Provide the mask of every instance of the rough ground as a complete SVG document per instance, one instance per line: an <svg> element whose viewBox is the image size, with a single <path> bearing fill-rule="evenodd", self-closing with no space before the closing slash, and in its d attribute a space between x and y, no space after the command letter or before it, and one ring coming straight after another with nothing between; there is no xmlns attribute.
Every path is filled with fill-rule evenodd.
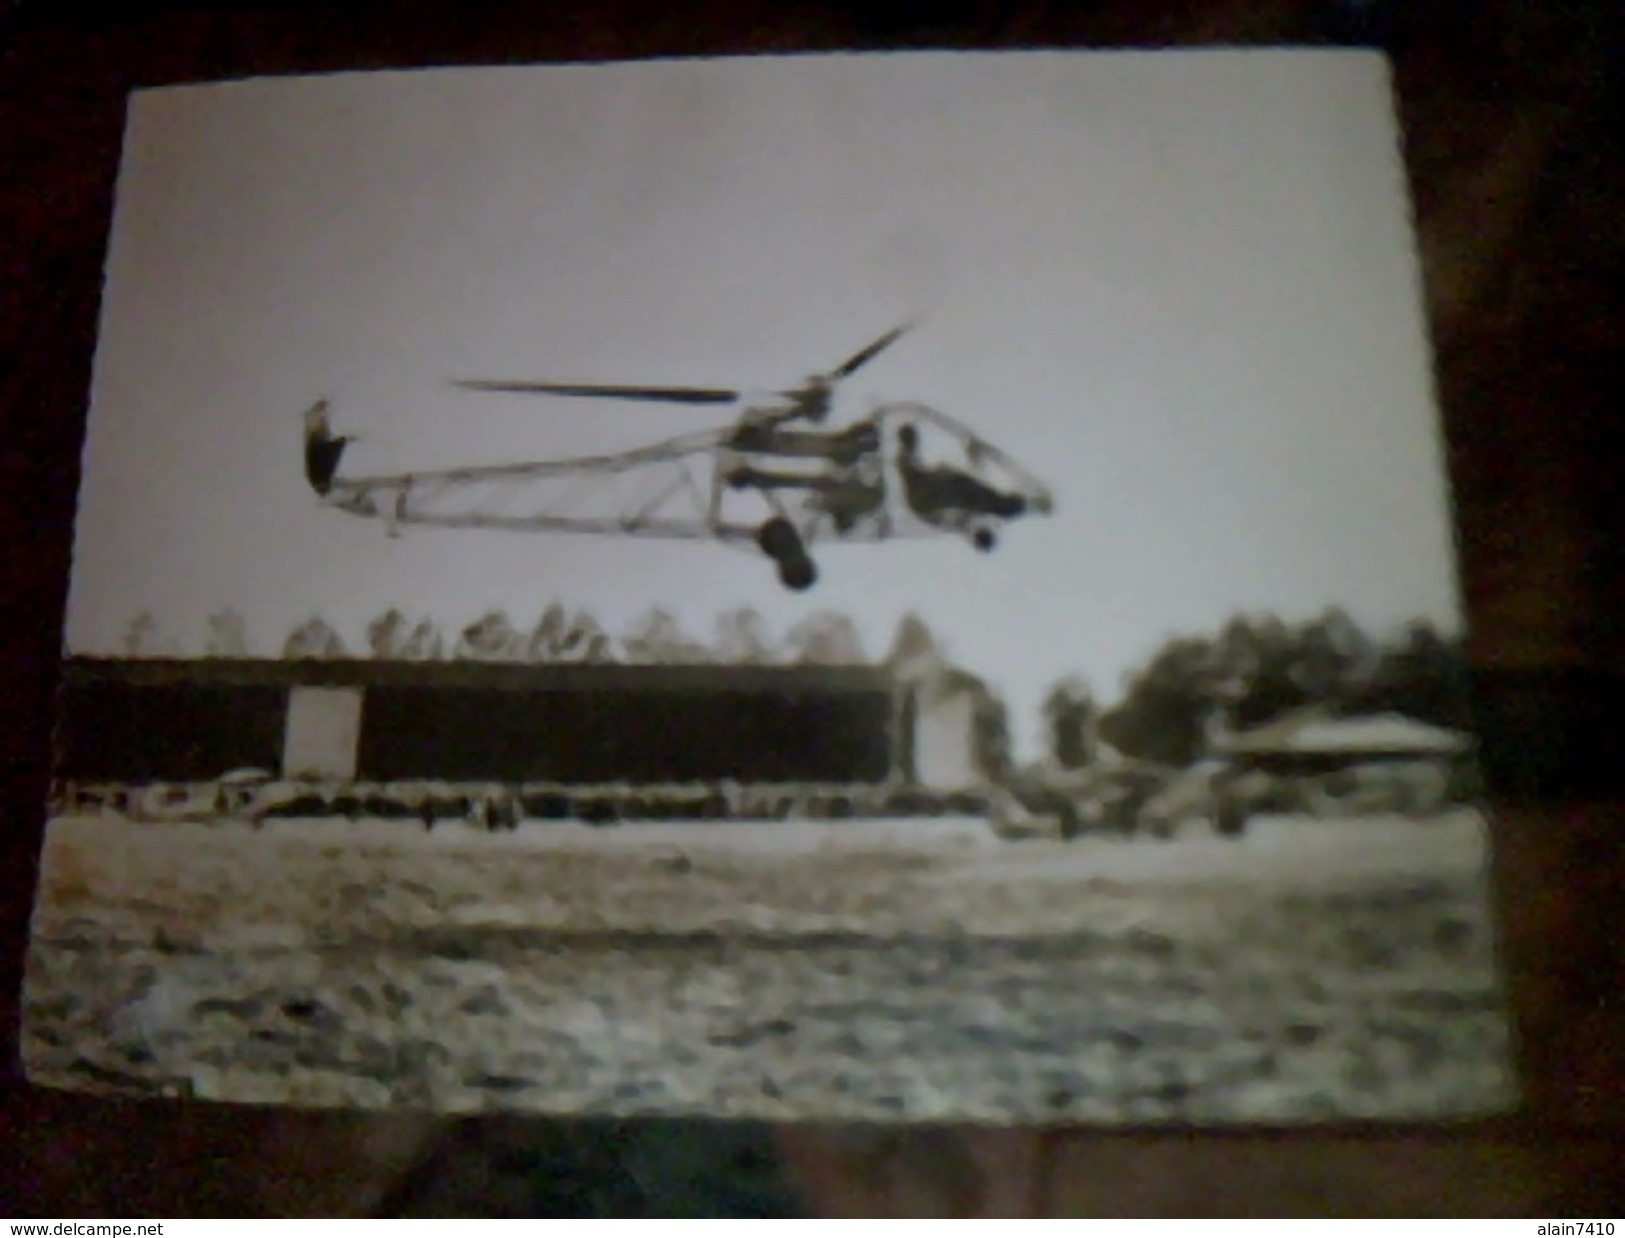
<svg viewBox="0 0 1625 1238"><path fill-rule="evenodd" d="M1426 820L1262 821L1244 840L996 842L978 822L584 827L534 824L502 836L383 823L136 825L113 818L62 818L50 827L30 968L24 1048L32 1077L44 1084L258 1102L601 1114L821 1118L1226 1122L1469 1116L1510 1104L1506 1036L1483 880L1484 830L1476 814Z"/></svg>

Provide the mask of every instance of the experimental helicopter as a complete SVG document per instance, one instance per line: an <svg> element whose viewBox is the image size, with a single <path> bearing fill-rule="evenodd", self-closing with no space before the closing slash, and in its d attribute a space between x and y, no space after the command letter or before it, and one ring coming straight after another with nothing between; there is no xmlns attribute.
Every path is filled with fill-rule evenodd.
<svg viewBox="0 0 1625 1238"><path fill-rule="evenodd" d="M334 433L327 400L319 401L305 412L305 478L324 504L355 516L380 519L394 536L405 525L702 540L752 547L774 561L781 584L797 592L812 587L818 574L810 549L825 542L875 542L943 535L962 537L981 552L994 549L1003 526L1021 517L1052 512L1052 494L1035 476L961 423L922 403L883 403L841 428L823 428L831 418L836 387L907 333L907 324L888 331L839 365L794 387L759 399L730 388L632 386L530 381L457 380L453 385L468 391L698 406L740 405L742 410L730 424L616 454L369 476L341 476L338 466L351 437Z"/></svg>

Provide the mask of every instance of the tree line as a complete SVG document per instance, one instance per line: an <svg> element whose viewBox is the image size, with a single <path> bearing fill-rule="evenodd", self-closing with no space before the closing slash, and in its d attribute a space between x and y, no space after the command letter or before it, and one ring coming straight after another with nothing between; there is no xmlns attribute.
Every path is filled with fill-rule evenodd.
<svg viewBox="0 0 1625 1238"><path fill-rule="evenodd" d="M755 609L743 608L722 614L707 637L689 633L671 612L655 607L623 632L613 634L588 610L555 604L546 608L533 625L517 626L507 612L496 608L463 627L449 630L431 618L409 616L393 608L369 621L357 642L349 640L324 618L316 614L297 625L280 643L279 656L285 659L340 659L357 657L401 661L478 661L512 663L600 663L611 662L761 664L790 662L827 665L862 664L870 658L855 624L847 616L833 612L814 613L777 637ZM204 657L239 658L253 656L247 624L237 611L225 609L207 617L203 643ZM182 644L162 629L150 612L141 612L125 627L121 652L132 657L183 657Z"/></svg>
<svg viewBox="0 0 1625 1238"><path fill-rule="evenodd" d="M1058 678L1042 702L1047 764L1073 770L1094 762L1105 745L1124 756L1174 766L1187 766L1207 753L1214 733L1257 726L1311 705L1340 714L1395 712L1441 726L1470 729L1467 667L1462 643L1421 620L1380 638L1365 631L1343 610L1333 607L1314 619L1294 624L1274 615L1235 615L1214 634L1175 634L1128 674L1116 699L1104 703L1083 676ZM430 618L412 618L393 608L371 620L354 648L321 616L311 616L284 638L280 656L289 659L366 657L407 661L455 660L518 663L648 663L860 665L872 660L852 619L836 612L816 612L778 637L750 607L723 614L707 638L690 633L673 614L657 607L616 635L587 610L553 604L530 626L518 626L499 608L450 633ZM955 668L935 633L918 615L905 615L880 661L898 672L956 674L974 697L977 746L987 772L1000 777L1014 769L1008 711L996 689ZM204 650L209 657L249 657L250 645L245 620L229 608L207 618ZM181 656L179 647L144 611L126 629L124 651L129 656Z"/></svg>
<svg viewBox="0 0 1625 1238"><path fill-rule="evenodd" d="M1429 621L1416 621L1380 639L1365 631L1344 611L1334 607L1313 620L1292 624L1276 616L1236 615L1214 635L1175 635L1128 676L1120 697L1103 706L1080 678L1063 679L1052 688L1044 703L1050 760L1063 768L1079 768L1093 760L1102 741L1125 756L1185 767L1205 755L1216 732L1254 728L1306 707L1320 707L1337 716L1395 712L1438 726L1471 729L1468 667L1461 638L1441 634Z"/></svg>

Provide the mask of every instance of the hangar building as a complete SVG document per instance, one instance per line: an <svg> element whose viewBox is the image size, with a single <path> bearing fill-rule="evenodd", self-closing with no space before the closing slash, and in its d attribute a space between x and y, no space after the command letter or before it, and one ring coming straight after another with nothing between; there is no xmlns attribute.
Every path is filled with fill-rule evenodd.
<svg viewBox="0 0 1625 1238"><path fill-rule="evenodd" d="M401 781L666 784L696 782L865 784L901 783L953 790L982 784L973 733L972 686L967 676L907 681L880 667L545 665L440 662L88 659L67 661L59 701L56 776L77 783L208 782L240 768L260 769L281 777L376 783Z"/></svg>

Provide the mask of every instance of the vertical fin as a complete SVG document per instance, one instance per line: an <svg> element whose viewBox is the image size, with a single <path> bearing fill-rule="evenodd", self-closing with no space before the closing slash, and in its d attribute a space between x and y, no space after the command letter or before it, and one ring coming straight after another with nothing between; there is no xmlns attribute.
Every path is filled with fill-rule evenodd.
<svg viewBox="0 0 1625 1238"><path fill-rule="evenodd" d="M325 399L319 401L304 413L305 441L304 445L306 478L313 490L321 497L329 493L345 448L349 442L349 438L332 434L328 416L328 404Z"/></svg>

